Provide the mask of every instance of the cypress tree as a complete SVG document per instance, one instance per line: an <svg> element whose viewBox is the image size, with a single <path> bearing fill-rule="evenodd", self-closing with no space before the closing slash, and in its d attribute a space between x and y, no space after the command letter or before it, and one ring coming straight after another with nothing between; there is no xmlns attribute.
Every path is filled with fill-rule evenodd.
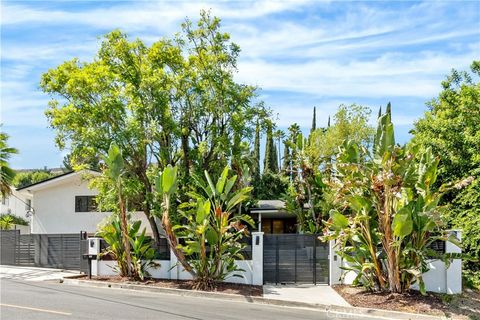
<svg viewBox="0 0 480 320"><path fill-rule="evenodd" d="M274 139L275 137L276 141L274 141L276 148L276 152L278 168L277 172L280 173L282 169L282 165L281 148L281 142L285 135L283 131L281 130L277 130L276 132L275 130Z"/></svg>
<svg viewBox="0 0 480 320"><path fill-rule="evenodd" d="M291 164L291 160L290 149L286 140L284 142L284 151L283 160L282 171L285 176L290 176Z"/></svg>
<svg viewBox="0 0 480 320"><path fill-rule="evenodd" d="M327 128L331 127L330 126L330 115L328 118Z"/></svg>
<svg viewBox="0 0 480 320"><path fill-rule="evenodd" d="M275 143L271 144L273 145L272 152L273 152L272 157L272 172L276 173L280 172L279 171L278 154L276 145Z"/></svg>
<svg viewBox="0 0 480 320"><path fill-rule="evenodd" d="M267 131L266 144L264 162L264 171L263 169L264 174L268 172L274 173L275 172L275 157L276 159L274 148L275 148L273 140L272 124L270 122L267 126Z"/></svg>
<svg viewBox="0 0 480 320"><path fill-rule="evenodd" d="M378 118L380 118L382 114L382 107L380 106L378 114Z"/></svg>
<svg viewBox="0 0 480 320"><path fill-rule="evenodd" d="M258 122L259 121L257 121L254 144L253 155L252 177L254 182L257 183L260 179L260 126Z"/></svg>
<svg viewBox="0 0 480 320"><path fill-rule="evenodd" d="M314 107L313 111L313 115L312 124L311 131L312 133L315 129L316 131L316 107Z"/></svg>

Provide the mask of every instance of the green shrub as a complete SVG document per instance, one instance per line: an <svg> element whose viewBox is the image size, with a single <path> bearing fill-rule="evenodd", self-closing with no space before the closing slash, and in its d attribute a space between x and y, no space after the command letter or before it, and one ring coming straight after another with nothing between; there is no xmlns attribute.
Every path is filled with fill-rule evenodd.
<svg viewBox="0 0 480 320"><path fill-rule="evenodd" d="M8 230L12 229L14 225L12 217L9 215L5 215L0 218L0 229L3 230Z"/></svg>
<svg viewBox="0 0 480 320"><path fill-rule="evenodd" d="M141 225L141 221L136 221L132 223L128 223L128 235L131 251L131 267L128 268L125 249L123 243L120 221L119 217L114 216L114 218L106 224L102 226L97 235L105 240L108 245L107 249L101 253L102 256L111 255L117 262L116 272L117 270L121 276L128 276L129 269L132 272L131 277L136 280L143 280L150 275L147 270L150 267L158 267L159 265L153 261L156 255L155 251L152 247L152 242L151 238L145 236L145 227L139 235L139 230Z"/></svg>
<svg viewBox="0 0 480 320"><path fill-rule="evenodd" d="M244 258L241 252L246 245L240 240L248 234L248 227L242 223L253 225L253 221L250 216L237 213L236 207L247 199L252 187L247 187L236 191L232 191L238 176L227 177L229 170L227 166L215 185L206 171L205 173L207 182L196 181L204 194L190 194L193 200L182 204L179 211L186 223L174 227L177 237L183 240L183 244L177 246L188 257L187 262L193 271L194 276L195 288L202 290L212 290L218 282L223 280L228 276L235 276L242 277L237 272L244 271L235 264L235 260L240 260Z"/></svg>
<svg viewBox="0 0 480 320"><path fill-rule="evenodd" d="M12 223L16 225L21 225L28 226L29 224L29 223L25 218L10 214L1 214L0 216L0 220L7 219L5 218L9 217Z"/></svg>

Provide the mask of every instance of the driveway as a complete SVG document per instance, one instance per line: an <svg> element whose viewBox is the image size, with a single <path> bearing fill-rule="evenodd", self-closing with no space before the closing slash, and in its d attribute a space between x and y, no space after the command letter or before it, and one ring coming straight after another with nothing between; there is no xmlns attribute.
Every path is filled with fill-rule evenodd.
<svg viewBox="0 0 480 320"><path fill-rule="evenodd" d="M78 275L80 273L77 271L73 271L58 269L44 268L30 267L8 266L4 265L0 265L0 278L5 279L10 279L30 281L38 281L55 280L59 280L66 276Z"/></svg>
<svg viewBox="0 0 480 320"><path fill-rule="evenodd" d="M299 302L339 306L344 307L348 307L351 305L342 298L334 289L327 285L317 285L303 284L301 285L264 285L263 292L265 298Z"/></svg>

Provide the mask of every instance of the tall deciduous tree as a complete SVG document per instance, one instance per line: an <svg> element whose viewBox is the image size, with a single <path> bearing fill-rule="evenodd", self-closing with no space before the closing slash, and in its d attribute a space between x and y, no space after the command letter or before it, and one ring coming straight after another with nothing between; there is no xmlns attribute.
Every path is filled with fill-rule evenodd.
<svg viewBox="0 0 480 320"><path fill-rule="evenodd" d="M139 38L132 41L123 33L117 30L106 35L94 60L90 62L82 62L76 59L66 62L44 74L40 84L43 91L52 95L46 114L52 128L56 130L56 143L59 148L71 147L71 159L74 164L79 165L86 159L94 159L107 154L110 144L114 141L123 152L126 174L124 178L130 180L132 187L129 204L146 214L157 243L159 242L159 231L152 214L154 207L149 170L156 166L161 171L169 164L178 164L181 169L178 174L186 187L192 173L202 173L205 168L214 173L220 172L231 159L233 144L251 138L254 121L268 116L268 110L261 104L255 104L255 87L234 82L239 47L230 41L229 35L220 31L220 20L203 11L196 27L188 19L182 26L183 33L171 39L163 39L147 47ZM108 186L100 187L100 202ZM181 190L180 197L188 190Z"/></svg>
<svg viewBox="0 0 480 320"><path fill-rule="evenodd" d="M468 188L460 190L453 190L446 195L444 202L452 204L447 212L451 227L463 229L464 251L475 257L480 257L480 191L480 127L480 61L474 61L471 66L471 72L453 70L449 76L442 83L443 89L438 97L427 103L429 109L421 119L417 121L412 131L413 137L411 144L421 149L430 148L436 153L442 156L439 169L439 183L453 183L471 176L476 178ZM476 286L480 287L480 266L478 262L466 261L464 271L469 276L468 280L476 283Z"/></svg>
<svg viewBox="0 0 480 320"><path fill-rule="evenodd" d="M354 104L350 105L340 105L336 113L333 118L333 124L328 126L326 130L318 129L311 133L309 140L309 144L306 148L306 153L314 167L318 167L322 162L330 163L332 159L337 152L338 146L342 145L343 141L350 140L358 142L368 147L372 144L374 130L369 123L371 109L359 105Z"/></svg>
<svg viewBox="0 0 480 320"><path fill-rule="evenodd" d="M187 171L195 170L197 174L203 174L204 169L215 175L219 175L229 160L225 150L231 150L233 146L233 138L236 133L240 138L250 137L253 133L252 129L257 119L261 121L268 113L262 104L255 104L253 100L256 96L255 87L236 83L234 79L240 47L231 42L228 34L220 32L220 19L211 17L207 12L202 12L197 28L188 20L182 25L187 40L186 45L181 46L183 52L187 52L191 55L184 63L178 92L180 97L175 104L183 111L180 118L181 127L182 155Z"/></svg>

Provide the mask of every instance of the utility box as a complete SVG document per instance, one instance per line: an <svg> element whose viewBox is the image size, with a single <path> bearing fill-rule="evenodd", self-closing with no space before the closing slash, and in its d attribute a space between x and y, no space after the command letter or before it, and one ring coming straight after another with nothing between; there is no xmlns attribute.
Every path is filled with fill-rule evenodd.
<svg viewBox="0 0 480 320"><path fill-rule="evenodd" d="M101 238L89 238L87 239L88 247L88 255L99 255L101 251L100 244L100 242Z"/></svg>

